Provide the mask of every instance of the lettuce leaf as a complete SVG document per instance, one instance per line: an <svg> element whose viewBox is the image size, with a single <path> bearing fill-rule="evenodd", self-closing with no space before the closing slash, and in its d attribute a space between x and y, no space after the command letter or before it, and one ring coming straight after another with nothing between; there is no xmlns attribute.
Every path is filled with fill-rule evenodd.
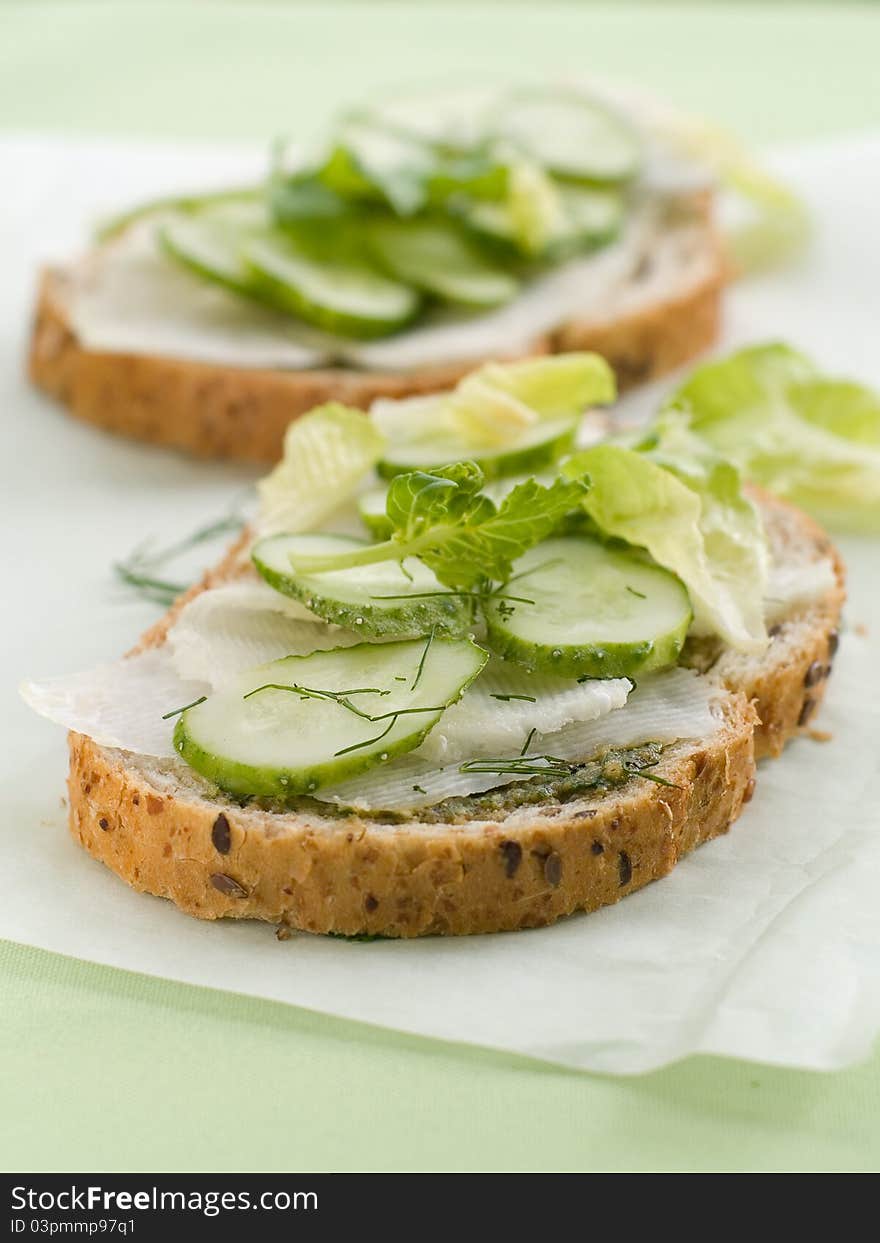
<svg viewBox="0 0 880 1243"><path fill-rule="evenodd" d="M768 643L763 618L763 596L767 575L767 550L760 517L742 492L737 469L713 455L680 426L667 425L664 436L657 435L639 450L604 442L573 456L562 469L567 477L589 475L592 484L581 505L603 535L615 537L647 550L656 562L676 574L687 588L694 612L694 633L715 633L733 647L746 652L761 651Z"/></svg>
<svg viewBox="0 0 880 1243"><path fill-rule="evenodd" d="M722 185L735 196L735 206L745 210L738 211L736 222L724 228L726 248L740 272L748 274L777 266L794 258L807 244L811 233L811 220L806 206L797 194L756 162L735 136L707 122L677 113L666 112L659 122L660 131L673 146L715 173Z"/></svg>
<svg viewBox="0 0 880 1243"><path fill-rule="evenodd" d="M257 525L262 536L282 532L296 533L313 529L351 497L367 472L375 465L386 445L385 437L362 412L338 403L329 403L292 422L285 433L283 459L258 485L260 512Z"/></svg>
<svg viewBox="0 0 880 1243"><path fill-rule="evenodd" d="M506 364L491 362L466 376L448 398L448 408L460 434L472 444L507 442L536 422L581 414L591 405L612 403L616 396L616 381L612 368L598 355L585 352L573 352L549 358L530 359Z"/></svg>
<svg viewBox="0 0 880 1243"><path fill-rule="evenodd" d="M803 507L828 525L850 530L880 530L880 400L872 391L856 383L824 377L805 356L781 343L747 348L727 358L698 368L666 404L665 411L679 411L694 434L741 469L745 476Z"/></svg>
<svg viewBox="0 0 880 1243"><path fill-rule="evenodd" d="M396 400L381 399L373 404L370 413L375 424L389 440L412 443L441 436L460 441L462 458L485 445L503 445L515 442L524 430L537 422L582 414L589 406L610 404L616 398L616 381L612 369L598 354L574 352L547 358L530 359L509 363L490 362L465 376L451 392Z"/></svg>
<svg viewBox="0 0 880 1243"><path fill-rule="evenodd" d="M510 575L513 561L553 532L564 516L577 508L587 488L585 481L557 479L548 487L531 478L515 486L498 507L482 490L483 473L474 462L459 462L430 474L416 471L396 476L390 484L385 510L394 530L389 540L339 555L291 557L294 570L313 574L417 556L433 571L440 582L453 589L485 591L492 582L505 582Z"/></svg>

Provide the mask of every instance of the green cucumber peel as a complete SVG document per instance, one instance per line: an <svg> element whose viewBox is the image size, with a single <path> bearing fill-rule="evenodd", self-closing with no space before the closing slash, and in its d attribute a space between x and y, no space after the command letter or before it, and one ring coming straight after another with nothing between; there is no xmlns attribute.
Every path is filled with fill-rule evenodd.
<svg viewBox="0 0 880 1243"><path fill-rule="evenodd" d="M249 241L244 247L243 258L253 277L254 287L261 295L306 321L333 334L364 339L379 337L398 331L411 322L420 309L420 296L412 288L391 280L372 268L356 260L317 260L282 231L276 230Z"/></svg>
<svg viewBox="0 0 880 1243"><path fill-rule="evenodd" d="M242 257L242 249L247 240L265 227L265 214L257 204L247 204L242 212L239 205L230 211L228 203L198 212L178 212L159 223L156 235L160 248L170 258L203 278L240 295L266 301Z"/></svg>
<svg viewBox="0 0 880 1243"><path fill-rule="evenodd" d="M281 594L297 600L318 617L370 638L384 639L422 636L430 632L457 637L469 635L474 629L475 602L466 595L446 589L420 560L388 561L377 571L364 572L352 566L328 573L305 573L292 570L291 559L319 551L325 556L341 558L348 552L357 553L371 546L350 537L309 534L295 535L279 534L259 541L252 551L253 564L266 582Z"/></svg>

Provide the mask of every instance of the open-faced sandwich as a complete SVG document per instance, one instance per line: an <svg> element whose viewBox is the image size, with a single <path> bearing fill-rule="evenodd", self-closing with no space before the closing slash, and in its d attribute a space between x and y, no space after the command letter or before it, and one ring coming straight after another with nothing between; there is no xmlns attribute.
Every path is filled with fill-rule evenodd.
<svg viewBox="0 0 880 1243"><path fill-rule="evenodd" d="M43 274L30 349L30 378L79 417L115 431L205 455L264 462L277 461L290 419L332 399L365 409L375 400L443 390L481 362L575 350L600 352L623 386L646 380L679 365L714 343L723 286L737 257L722 243L713 218L722 181L759 201L767 220L785 218L785 227L750 235L748 255L799 235L790 196L701 129L628 93L568 88L469 92L385 101L344 117L319 155L277 158L266 184L149 204L108 225L84 257Z"/></svg>
<svg viewBox="0 0 880 1243"><path fill-rule="evenodd" d="M685 853L727 829L754 792L757 757L775 755L816 717L837 646L844 568L828 537L792 500L836 521L876 526L880 515L880 402L861 386L820 376L805 358L784 346L764 346L703 366L670 398L648 429L608 437L598 406L614 398L612 370L594 354L482 367L445 394L376 404L370 415L331 403L290 425L283 460L260 485L260 517L124 659L87 673L24 687L32 706L70 729L69 825L76 840L136 888L170 898L193 916L257 918L308 931L401 936L524 928L613 902L668 872ZM777 494L743 484L741 469Z"/></svg>

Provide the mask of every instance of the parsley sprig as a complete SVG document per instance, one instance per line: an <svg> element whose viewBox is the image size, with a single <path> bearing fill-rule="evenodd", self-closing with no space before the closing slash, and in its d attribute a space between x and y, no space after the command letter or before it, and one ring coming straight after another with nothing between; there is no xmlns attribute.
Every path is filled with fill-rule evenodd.
<svg viewBox="0 0 880 1243"><path fill-rule="evenodd" d="M585 479L557 480L547 486L532 478L517 485L498 506L482 490L485 476L477 464L465 461L429 473L414 471L396 476L390 484L385 510L393 528L389 540L338 554L295 554L290 558L295 572L320 573L418 556L445 586L461 594L484 596L505 587L511 579L512 565L523 553L549 536L567 514L577 508L588 487Z"/></svg>

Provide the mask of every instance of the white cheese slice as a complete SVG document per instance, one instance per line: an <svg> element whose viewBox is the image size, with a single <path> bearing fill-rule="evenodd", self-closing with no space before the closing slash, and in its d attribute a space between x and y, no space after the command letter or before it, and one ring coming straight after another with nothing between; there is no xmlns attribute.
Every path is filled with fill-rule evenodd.
<svg viewBox="0 0 880 1243"><path fill-rule="evenodd" d="M532 728L542 735L555 733L571 723L593 721L624 705L632 684L627 678L597 680L581 683L560 677L536 675L509 663L493 659L459 702L446 710L441 719L414 754L440 767L476 757L517 754Z"/></svg>
<svg viewBox="0 0 880 1243"><path fill-rule="evenodd" d="M835 587L836 581L833 565L829 558L811 561L775 563L771 565L764 597L765 620L772 622L789 613L797 607L814 603Z"/></svg>
<svg viewBox="0 0 880 1243"><path fill-rule="evenodd" d="M249 577L202 593L183 608L164 645L81 673L22 683L21 695L35 711L64 727L89 736L99 744L162 759L175 757L172 741L175 718L163 722L162 716L218 689L237 673L283 656L354 645L362 640L357 634L322 622L297 602L279 594L261 580Z"/></svg>
<svg viewBox="0 0 880 1243"><path fill-rule="evenodd" d="M163 758L174 756L172 737L175 719L163 720L163 715L182 707L209 693L211 688L207 682L180 678L168 647L147 650L131 657L80 673L45 680L24 682L20 689L25 702L41 715L66 728L88 736L100 745Z"/></svg>
<svg viewBox="0 0 880 1243"><path fill-rule="evenodd" d="M169 632L167 642L177 674L185 680L202 680L216 690L240 672L288 655L307 655L313 651L352 646L363 640L354 632L323 622L298 602L282 595L260 579L247 578L201 593L186 606Z"/></svg>
<svg viewBox="0 0 880 1243"><path fill-rule="evenodd" d="M593 721L579 721L553 733L534 736L528 754L550 754L569 761L585 761L610 746L628 747L651 741L663 743L713 736L721 721L713 706L720 692L704 678L688 670L676 668L641 681L624 706ZM316 796L319 800L362 810L408 811L431 805L449 798L467 796L523 779L517 775L462 773L459 761L439 768L413 753L399 758L356 779L321 789ZM517 757L521 744L497 758Z"/></svg>

